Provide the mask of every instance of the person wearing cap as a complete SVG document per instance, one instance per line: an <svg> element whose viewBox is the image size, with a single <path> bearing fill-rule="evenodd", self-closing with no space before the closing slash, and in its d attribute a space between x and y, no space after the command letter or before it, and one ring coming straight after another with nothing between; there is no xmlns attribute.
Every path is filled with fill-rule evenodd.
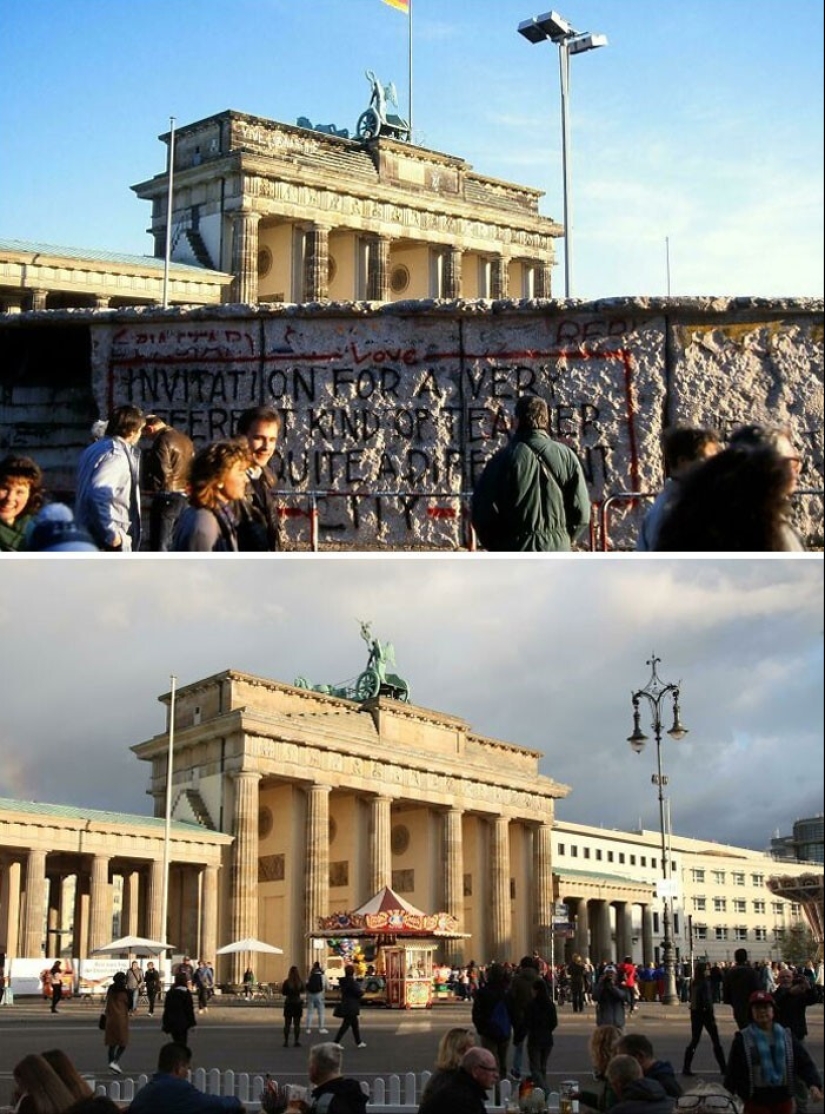
<svg viewBox="0 0 825 1114"><path fill-rule="evenodd" d="M810 1099L815 1102L823 1101L822 1081L818 1071L806 1049L789 1030L776 1023L774 1016L774 1000L770 993L758 990L751 994L749 1000L750 1023L734 1035L724 1079L725 1089L739 1096L744 1105L743 1114L794 1114L794 1094L797 1079L807 1085Z"/></svg>
<svg viewBox="0 0 825 1114"><path fill-rule="evenodd" d="M22 549L29 552L99 552L89 533L77 524L70 508L63 503L51 503L42 508L29 524L26 530Z"/></svg>
<svg viewBox="0 0 825 1114"><path fill-rule="evenodd" d="M800 1042L804 1041L808 1033L806 1013L807 1007L817 1002L817 994L815 989L801 972L790 967L784 967L779 970L777 978L778 984L776 989L773 993L775 1018L782 1027L790 1030L794 1037ZM807 1110L807 1089L797 1081L796 1096L797 1114L804 1114Z"/></svg>
<svg viewBox="0 0 825 1114"><path fill-rule="evenodd" d="M151 439L151 444L142 455L142 483L144 492L151 496L149 531L150 535L149 546L152 551L161 552L171 550L175 524L187 505L189 470L195 451L194 444L187 435L169 425L157 414L149 414L144 421L143 435Z"/></svg>

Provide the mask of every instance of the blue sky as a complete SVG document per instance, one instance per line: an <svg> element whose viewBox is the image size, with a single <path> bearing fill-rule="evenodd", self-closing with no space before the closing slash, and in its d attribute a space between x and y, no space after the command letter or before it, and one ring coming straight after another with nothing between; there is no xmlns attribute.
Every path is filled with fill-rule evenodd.
<svg viewBox="0 0 825 1114"><path fill-rule="evenodd" d="M304 675L313 684L340 684L360 674L367 660L357 620L370 619L376 636L395 645L396 672L409 682L412 703L467 720L473 731L541 752L540 772L572 788L556 812L565 821L629 830L639 826L658 832L658 799L650 779L657 766L648 708L640 724L651 740L640 756L626 742L633 728L631 693L648 684L651 651L661 657L660 677L681 684L681 719L690 732L682 742L663 739L663 765L669 780L673 829L677 834L764 850L776 830L789 835L795 819L823 812L823 563L819 557L705 560L593 558L285 556L278 560L152 557L105 561L48 558L4 561L0 631L8 631L0 741L0 796L149 813L148 770L128 748L166 729L158 696L168 691L172 672L180 687L229 668L289 683Z"/></svg>
<svg viewBox="0 0 825 1114"><path fill-rule="evenodd" d="M570 93L574 296L585 298L667 294L667 240L672 295L823 296L823 7L814 0L680 1L567 0L558 10L579 30L605 33L610 47L572 58ZM180 126L228 108L292 123L301 115L352 130L369 97L365 68L398 87L401 115L408 116L407 17L379 0L5 0L0 7L0 237L151 255L150 210L128 187L163 171L165 149L158 141L173 115ZM558 49L547 42L533 47L515 32L519 21L546 9L520 0L413 0L413 127L417 143L465 158L477 172L543 189L543 215L563 220ZM561 254L553 291L564 292Z"/></svg>

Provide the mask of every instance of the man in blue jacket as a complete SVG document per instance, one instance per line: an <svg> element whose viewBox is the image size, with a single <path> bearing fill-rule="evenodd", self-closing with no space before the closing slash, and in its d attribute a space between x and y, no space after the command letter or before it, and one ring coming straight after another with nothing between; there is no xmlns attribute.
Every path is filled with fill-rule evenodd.
<svg viewBox="0 0 825 1114"><path fill-rule="evenodd" d="M567 446L551 439L549 432L549 409L545 399L526 395L519 398L515 406L516 428L513 438L488 461L474 489L472 503L473 525L484 548L491 551L568 551L589 523L590 501L581 465L575 453Z"/></svg>
<svg viewBox="0 0 825 1114"><path fill-rule="evenodd" d="M219 1112L243 1112L245 1108L239 1099L231 1096L205 1095L186 1079L191 1066L192 1054L189 1048L171 1041L161 1047L158 1058L158 1071L146 1085L140 1089L128 1109L129 1114L211 1114Z"/></svg>

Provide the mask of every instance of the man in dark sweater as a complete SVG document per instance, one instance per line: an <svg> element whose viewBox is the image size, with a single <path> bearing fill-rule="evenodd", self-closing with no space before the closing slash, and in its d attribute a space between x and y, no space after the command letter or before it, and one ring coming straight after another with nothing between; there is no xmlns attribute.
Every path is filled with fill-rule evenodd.
<svg viewBox="0 0 825 1114"><path fill-rule="evenodd" d="M737 1027L742 1030L751 1022L749 1001L752 994L760 989L758 974L748 961L748 953L743 947L734 952L734 965L725 973L723 985L723 1001L732 1008Z"/></svg>
<svg viewBox="0 0 825 1114"><path fill-rule="evenodd" d="M223 1112L234 1112L242 1114L245 1108L239 1099L231 1096L206 1095L191 1084L186 1078L191 1066L192 1054L188 1047L171 1041L161 1047L158 1058L158 1072L138 1092L128 1109L131 1114L219 1114Z"/></svg>
<svg viewBox="0 0 825 1114"><path fill-rule="evenodd" d="M610 1114L672 1114L675 1099L667 1094L661 1084L655 1080L644 1077L641 1066L635 1057L624 1054L617 1054L609 1061L606 1072L608 1085L617 1097L616 1103L608 1108Z"/></svg>
<svg viewBox="0 0 825 1114"><path fill-rule="evenodd" d="M652 1043L646 1036L640 1033L630 1033L622 1036L616 1046L616 1053L634 1057L641 1066L644 1078L656 1080L663 1088L666 1094L676 1099L682 1095L682 1089L676 1078L672 1063L655 1059Z"/></svg>
<svg viewBox="0 0 825 1114"><path fill-rule="evenodd" d="M343 1077L342 1073L343 1051L340 1045L332 1042L325 1042L312 1046L309 1057L308 1076L312 1089L310 1110L312 1114L366 1114L367 1097L361 1088L360 1083L355 1079Z"/></svg>
<svg viewBox="0 0 825 1114"><path fill-rule="evenodd" d="M495 1087L499 1078L498 1062L493 1052L483 1047L473 1047L465 1053L453 1078L438 1089L420 1105L418 1114L485 1114L487 1094L490 1089Z"/></svg>

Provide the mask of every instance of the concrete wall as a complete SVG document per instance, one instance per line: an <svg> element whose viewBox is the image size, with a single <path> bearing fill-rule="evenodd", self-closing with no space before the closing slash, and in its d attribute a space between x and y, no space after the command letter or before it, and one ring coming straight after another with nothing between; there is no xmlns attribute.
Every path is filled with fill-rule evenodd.
<svg viewBox="0 0 825 1114"><path fill-rule="evenodd" d="M594 501L621 492L656 492L662 483L659 435L668 423L715 425L724 434L745 421L787 422L805 458L801 487L821 491L823 484L823 303L809 300L719 299L617 299L594 303L522 302L403 302L382 306L358 304L269 307L224 306L184 310L141 309L78 314L28 314L0 326L0 356L6 347L5 332L17 332L15 351L26 353L18 331L45 325L58 329L88 328L92 342L88 385L101 414L126 401L159 413L202 443L229 435L241 410L264 401L276 405L284 417L283 445L274 462L283 490L359 493L320 499L322 545L460 546L463 536L457 493L468 493L489 455L504 443L515 400L521 392L538 392L550 401L553 433L581 456ZM32 406L47 410L47 397L33 400L24 371L4 360L3 423L12 427L3 447L60 457L60 444L29 445L15 421L27 406L31 441ZM610 540L619 547L632 545L644 501L611 516ZM810 541L822 544L822 499L805 495L798 500L799 524ZM287 533L295 545L307 543L306 519L287 518ZM67 444L65 465L71 470L77 446Z"/></svg>

